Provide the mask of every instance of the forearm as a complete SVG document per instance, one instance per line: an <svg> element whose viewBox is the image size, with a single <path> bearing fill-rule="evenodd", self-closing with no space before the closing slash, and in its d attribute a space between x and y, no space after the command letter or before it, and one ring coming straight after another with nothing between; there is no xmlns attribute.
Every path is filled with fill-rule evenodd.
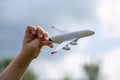
<svg viewBox="0 0 120 80"><path fill-rule="evenodd" d="M22 77L27 68L32 60L32 59L29 58L29 56L25 55L23 52L21 53L13 60L12 61L8 66L0 75L0 80L20 80Z"/></svg>

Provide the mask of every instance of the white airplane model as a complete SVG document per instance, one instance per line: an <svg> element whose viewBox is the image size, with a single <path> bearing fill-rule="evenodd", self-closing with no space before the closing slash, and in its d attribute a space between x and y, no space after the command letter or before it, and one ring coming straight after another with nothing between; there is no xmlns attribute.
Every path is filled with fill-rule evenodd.
<svg viewBox="0 0 120 80"><path fill-rule="evenodd" d="M60 44L55 50L50 53L52 54L57 53L60 49L69 50L70 50L70 47L67 45L77 45L77 40L83 37L89 36L94 34L95 32L88 30L83 30L79 31L71 32L64 31L54 27L53 25L52 28L56 30L61 33L63 33L58 35L52 36L49 38L49 41L52 41L54 43Z"/></svg>

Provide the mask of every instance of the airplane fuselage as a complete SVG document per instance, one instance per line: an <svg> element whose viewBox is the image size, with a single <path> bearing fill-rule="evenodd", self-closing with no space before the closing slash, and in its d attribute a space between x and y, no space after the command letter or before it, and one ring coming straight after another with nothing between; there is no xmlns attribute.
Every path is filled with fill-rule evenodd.
<svg viewBox="0 0 120 80"><path fill-rule="evenodd" d="M89 30L83 30L81 31L71 32L58 35L52 36L49 38L53 41L52 42L59 44L66 40L72 39L76 38L77 39L84 37L89 36L93 34L94 34L94 32Z"/></svg>

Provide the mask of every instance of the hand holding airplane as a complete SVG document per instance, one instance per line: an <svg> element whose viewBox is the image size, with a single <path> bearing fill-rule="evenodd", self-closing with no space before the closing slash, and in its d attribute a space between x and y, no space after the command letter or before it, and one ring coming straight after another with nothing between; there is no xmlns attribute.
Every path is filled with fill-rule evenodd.
<svg viewBox="0 0 120 80"><path fill-rule="evenodd" d="M88 30L82 30L73 32L69 32L62 30L59 29L53 26L52 27L52 28L59 32L60 34L61 32L61 34L53 36L52 35L49 39L50 42L51 40L53 43L60 44L55 50L50 53L52 54L57 53L60 49L69 50L70 50L70 47L67 45L77 45L77 40L83 37L89 36L94 34L95 32Z"/></svg>

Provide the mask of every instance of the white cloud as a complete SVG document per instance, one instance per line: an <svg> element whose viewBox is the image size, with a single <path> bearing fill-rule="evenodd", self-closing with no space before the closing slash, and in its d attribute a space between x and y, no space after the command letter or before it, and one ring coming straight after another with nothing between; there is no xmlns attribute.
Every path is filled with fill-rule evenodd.
<svg viewBox="0 0 120 80"><path fill-rule="evenodd" d="M120 72L120 62L119 64L120 58L120 47L116 48L109 49L106 53L105 51L104 55L97 54L93 56L94 55L87 55L82 53L84 52L77 53L79 54L74 53L70 53L66 55L60 59L56 59L55 61L53 60L42 59L38 59L38 61L35 61L32 66L33 70L37 73L39 77L43 79L42 80L46 79L50 79L54 80L55 79L57 80L62 78L66 75L72 76L75 79L81 78L85 76L84 71L83 73L82 67L86 62L89 63L91 62L91 60L96 62L100 60L102 60L101 67L101 71L103 74L103 78L106 80L119 80L120 78L119 76Z"/></svg>
<svg viewBox="0 0 120 80"><path fill-rule="evenodd" d="M80 20L69 14L64 14L66 13L59 15L59 18L58 16L54 23L56 27L61 27L59 28L67 29L67 30L72 32L75 31L88 29L86 30L93 30L94 28L93 24L91 22L87 21Z"/></svg>
<svg viewBox="0 0 120 80"><path fill-rule="evenodd" d="M69 75L70 77L77 78L83 77L84 75L82 71L82 67L81 67L83 64L85 60L85 57L83 55L79 54L69 54L59 60L54 60L56 61L44 59L38 59L38 61L33 62L31 67L32 67L35 73L37 73L37 75L41 78L39 79L45 80L49 79L56 80L63 78L64 76L68 76Z"/></svg>
<svg viewBox="0 0 120 80"><path fill-rule="evenodd" d="M102 34L104 37L114 39L112 38L116 39L120 38L120 30L119 32L120 28L120 8L118 7L120 7L119 3L120 5L120 0L99 0L99 4L97 9L98 17L101 22L101 24L102 28L101 26Z"/></svg>
<svg viewBox="0 0 120 80"><path fill-rule="evenodd" d="M40 79L44 80L51 79L56 79L56 80L60 78L61 74L60 72L59 74L59 71L56 66L52 61L45 59L38 59L38 60L32 63L32 67L35 73L37 74L38 80L42 80ZM57 72L57 70L58 70L58 71Z"/></svg>
<svg viewBox="0 0 120 80"><path fill-rule="evenodd" d="M83 69L81 69L81 65L83 65L84 61L84 56L80 54L76 54L72 53L74 54L70 54L66 56L60 61L59 68L61 69L63 76L67 74L70 75L75 78L79 78L83 76L80 71Z"/></svg>
<svg viewBox="0 0 120 80"><path fill-rule="evenodd" d="M120 47L112 49L110 51L106 52L104 58L103 59L102 68L101 66L102 70L103 74L104 74L105 80L120 80L120 61L119 63L120 59Z"/></svg>

